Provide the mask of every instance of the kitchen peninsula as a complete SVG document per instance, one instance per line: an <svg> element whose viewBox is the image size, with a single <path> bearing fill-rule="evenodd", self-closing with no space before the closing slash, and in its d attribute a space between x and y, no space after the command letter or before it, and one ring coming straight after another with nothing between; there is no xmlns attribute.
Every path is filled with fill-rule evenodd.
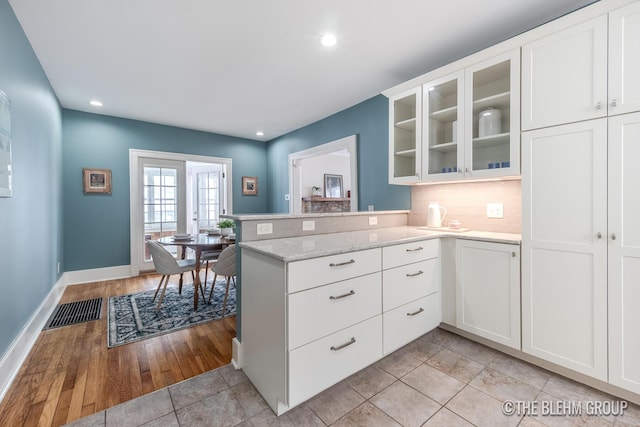
<svg viewBox="0 0 640 427"><path fill-rule="evenodd" d="M375 211L312 215L247 215L231 217L239 224L241 276L240 347L236 361L277 414L281 414L440 325L444 317L455 323L455 272L451 257L451 242L459 239L509 247L508 256L519 251L520 235L472 231L461 233L436 231L408 225L408 211Z"/></svg>

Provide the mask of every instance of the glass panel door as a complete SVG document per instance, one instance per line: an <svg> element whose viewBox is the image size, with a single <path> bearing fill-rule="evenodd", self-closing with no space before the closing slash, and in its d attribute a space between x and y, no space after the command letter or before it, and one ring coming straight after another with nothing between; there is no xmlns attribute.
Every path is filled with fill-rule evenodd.
<svg viewBox="0 0 640 427"><path fill-rule="evenodd" d="M216 228L220 218L221 208L221 171L215 171L213 172L202 172L197 174L197 224L198 232L204 232L208 229Z"/></svg>
<svg viewBox="0 0 640 427"><path fill-rule="evenodd" d="M144 248L140 251L141 257L141 270L150 270L154 268L151 257L145 243L149 240L157 240L162 237L171 236L177 233L184 233L186 229L185 168L185 162L154 159L141 159L141 164L142 208L143 235L140 241ZM168 250L178 256L177 247L167 246Z"/></svg>

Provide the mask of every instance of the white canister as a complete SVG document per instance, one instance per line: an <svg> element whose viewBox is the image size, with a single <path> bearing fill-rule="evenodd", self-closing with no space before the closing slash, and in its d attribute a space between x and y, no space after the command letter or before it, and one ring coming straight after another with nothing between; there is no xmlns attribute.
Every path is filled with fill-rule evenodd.
<svg viewBox="0 0 640 427"><path fill-rule="evenodd" d="M495 135L501 133L501 111L493 108L489 108L481 112L479 116L479 130L478 135L480 138L488 136Z"/></svg>

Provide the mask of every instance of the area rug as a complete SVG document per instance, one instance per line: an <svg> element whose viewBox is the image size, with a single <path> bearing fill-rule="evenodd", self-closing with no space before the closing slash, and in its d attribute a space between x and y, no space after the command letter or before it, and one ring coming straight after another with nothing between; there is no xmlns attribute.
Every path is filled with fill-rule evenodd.
<svg viewBox="0 0 640 427"><path fill-rule="evenodd" d="M183 286L182 294L178 294L178 286L170 283L166 291L164 299L159 311L155 311L158 300L152 301L156 289L137 293L110 297L108 304L108 338L107 343L109 348L164 334L199 324L221 319L235 314L236 310L236 292L232 282L230 286L226 309L222 313L222 308L226 283L224 278L217 282L211 304L207 304L200 295L198 309L194 312L193 303L193 288L191 284ZM207 299L211 284L209 284L206 291Z"/></svg>

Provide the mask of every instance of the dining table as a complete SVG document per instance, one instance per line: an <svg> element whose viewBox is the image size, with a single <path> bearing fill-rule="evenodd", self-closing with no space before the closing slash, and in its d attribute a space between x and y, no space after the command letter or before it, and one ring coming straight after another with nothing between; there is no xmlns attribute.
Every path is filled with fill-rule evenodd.
<svg viewBox="0 0 640 427"><path fill-rule="evenodd" d="M200 278L201 260L203 252L221 250L226 247L235 243L235 238L231 238L227 236L215 235L200 233L202 234L192 235L185 237L166 236L158 239L158 242L167 246L180 246L182 250L181 256L183 260L186 256L187 248L192 249L195 253L195 262L194 295L194 310L198 309L199 289L203 292ZM182 286L182 282L180 282L180 290Z"/></svg>

